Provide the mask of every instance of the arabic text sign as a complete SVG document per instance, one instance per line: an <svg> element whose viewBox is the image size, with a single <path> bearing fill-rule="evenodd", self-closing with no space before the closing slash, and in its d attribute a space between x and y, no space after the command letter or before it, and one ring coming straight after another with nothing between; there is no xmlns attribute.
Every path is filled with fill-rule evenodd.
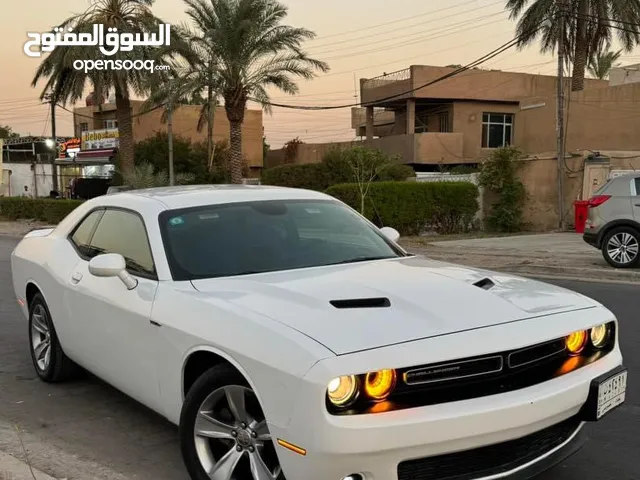
<svg viewBox="0 0 640 480"><path fill-rule="evenodd" d="M74 33L72 29L54 28L54 33L42 33L28 32L27 35L30 40L25 43L24 48L25 54L31 57L41 57L42 52L52 52L56 47L71 46L99 46L101 52L108 57L120 51L132 51L134 46L155 46L170 45L170 24L160 24L158 33L118 33L116 28L108 28L105 35L105 26L101 24L94 24L92 33ZM34 51L30 50L33 47L41 47Z"/></svg>
<svg viewBox="0 0 640 480"><path fill-rule="evenodd" d="M82 132L82 150L106 149L111 148L117 148L119 144L119 132L117 128L113 129L94 130Z"/></svg>

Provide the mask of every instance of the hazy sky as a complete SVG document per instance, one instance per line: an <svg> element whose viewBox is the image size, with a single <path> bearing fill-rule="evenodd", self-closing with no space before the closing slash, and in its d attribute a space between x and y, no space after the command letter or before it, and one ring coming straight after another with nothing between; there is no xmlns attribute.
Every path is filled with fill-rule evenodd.
<svg viewBox="0 0 640 480"><path fill-rule="evenodd" d="M317 38L307 44L308 53L331 64L331 71L312 81L300 83L300 95L293 97L273 91L272 102L301 105L342 105L354 102L354 78L368 78L406 68L412 64L440 65L469 63L513 38L515 25L503 10L505 0L322 0L283 0L290 10L287 23L316 31ZM50 125L47 119L48 109L37 101L42 85L35 89L30 86L39 59L27 57L22 51L27 31L42 32L58 24L71 14L84 10L90 0L19 0L0 19L0 30L3 40L0 44L0 124L8 124L21 134L50 134ZM297 136L308 143L314 143L354 139L354 132L350 127L350 112L348 108L323 112L297 111L275 108L272 116L265 115L264 125L268 143L275 147ZM552 56L539 56L537 46L524 51L510 50L486 63L487 67L532 73L555 74L555 65ZM170 24L186 20L183 1L179 0L155 0L154 13ZM71 115L60 110L57 116L57 130L60 135L72 135ZM635 63L640 57L626 55L623 63Z"/></svg>

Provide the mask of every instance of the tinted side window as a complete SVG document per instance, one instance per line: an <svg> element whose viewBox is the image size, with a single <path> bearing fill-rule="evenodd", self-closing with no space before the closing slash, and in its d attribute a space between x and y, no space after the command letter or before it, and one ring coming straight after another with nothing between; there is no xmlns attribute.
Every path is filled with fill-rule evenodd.
<svg viewBox="0 0 640 480"><path fill-rule="evenodd" d="M127 269L132 273L137 273L154 276L156 273L145 227L141 219L136 215L128 212L117 210L106 210L93 236L91 243L91 257L106 253L117 253L123 256L127 264Z"/></svg>
<svg viewBox="0 0 640 480"><path fill-rule="evenodd" d="M635 183L636 195L639 196L640 196L640 176L639 178L635 178Z"/></svg>
<svg viewBox="0 0 640 480"><path fill-rule="evenodd" d="M88 256L90 253L90 249L89 242L95 226L97 222L103 214L104 210L96 210L90 214L79 224L71 237L71 240L82 255Z"/></svg>

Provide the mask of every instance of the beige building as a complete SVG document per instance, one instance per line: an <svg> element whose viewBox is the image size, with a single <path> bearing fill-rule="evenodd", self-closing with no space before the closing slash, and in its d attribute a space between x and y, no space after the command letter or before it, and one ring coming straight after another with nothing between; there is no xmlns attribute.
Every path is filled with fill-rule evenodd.
<svg viewBox="0 0 640 480"><path fill-rule="evenodd" d="M494 149L508 144L516 146L525 153L534 155L554 153L557 147L556 120L556 101L557 77L477 69L470 70L442 81L436 80L452 72L453 68L429 66L412 66L404 70L360 81L361 102L370 106L352 109L351 127L366 144L402 158L403 163L414 165L416 169L433 169L436 164L450 165L478 163ZM632 151L640 150L640 112L640 66L613 69L610 81L587 79L584 92L571 92L567 80L567 151L590 150ZM347 146L354 142L325 144L301 144L296 162L309 163L320 161L324 152L335 146ZM277 156L277 150L269 156Z"/></svg>
<svg viewBox="0 0 640 480"><path fill-rule="evenodd" d="M87 106L74 109L74 133L77 138L83 139L82 149L113 148L113 144L117 142L118 135L115 103L108 102L98 106L92 105L89 97ZM253 175L257 175L263 166L263 131L261 110L247 110L245 115L242 144L243 154ZM194 143L207 141L207 132L206 127L199 132L197 128L201 105L181 105L174 109L172 122L174 135L190 139ZM159 132L167 132L167 123L162 121L163 109L159 109L140 115L143 101L132 101L133 129L134 142L138 142L154 136ZM217 107L214 118L214 141L230 140L229 124L224 107Z"/></svg>

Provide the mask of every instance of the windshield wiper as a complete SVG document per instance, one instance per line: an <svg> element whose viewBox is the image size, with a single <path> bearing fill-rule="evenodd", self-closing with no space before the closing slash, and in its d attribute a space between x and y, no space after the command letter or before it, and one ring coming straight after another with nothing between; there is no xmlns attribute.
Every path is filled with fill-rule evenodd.
<svg viewBox="0 0 640 480"><path fill-rule="evenodd" d="M398 257L390 256L368 256L366 257L358 257L351 259L333 263L327 264L328 265L335 265L355 263L363 262L368 261L381 260L393 258L397 258Z"/></svg>

